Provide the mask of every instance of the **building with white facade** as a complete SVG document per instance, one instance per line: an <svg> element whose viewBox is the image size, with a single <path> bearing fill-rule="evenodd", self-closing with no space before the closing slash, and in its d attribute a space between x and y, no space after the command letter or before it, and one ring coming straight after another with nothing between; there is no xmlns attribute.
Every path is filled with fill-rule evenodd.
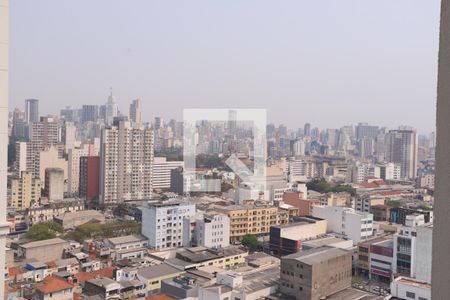
<svg viewBox="0 0 450 300"><path fill-rule="evenodd" d="M68 193L73 194L78 194L79 190L80 174L80 161L81 157L90 156L97 156L99 151L95 144L84 144L79 147L70 149L68 151Z"/></svg>
<svg viewBox="0 0 450 300"><path fill-rule="evenodd" d="M150 247L159 250L183 246L184 227L184 219L186 218L191 219L195 214L196 210L194 204L177 201L155 202L149 202L142 207L142 234L148 238Z"/></svg>
<svg viewBox="0 0 450 300"><path fill-rule="evenodd" d="M202 246L210 248L222 248L230 246L230 220L228 216L223 214L206 214L203 218L197 219L195 223L194 234L194 241L198 246Z"/></svg>
<svg viewBox="0 0 450 300"><path fill-rule="evenodd" d="M370 237L373 235L373 215L369 213L358 212L351 208L344 207L322 206L313 206L312 216L327 220L327 232L332 232L344 235L350 239L352 239L355 244Z"/></svg>
<svg viewBox="0 0 450 300"><path fill-rule="evenodd" d="M391 283L390 288L392 297L395 297L395 299L412 299L427 300L431 300L431 284L411 278L403 277L399 277L394 279Z"/></svg>
<svg viewBox="0 0 450 300"><path fill-rule="evenodd" d="M14 165L14 173L15 177L19 178L20 177L22 172L27 170L27 151L28 145L27 147L27 142L16 142L16 155Z"/></svg>
<svg viewBox="0 0 450 300"><path fill-rule="evenodd" d="M387 163L385 164L380 166L380 175L381 179L388 180L400 180L401 178L401 168L399 164L391 163Z"/></svg>
<svg viewBox="0 0 450 300"><path fill-rule="evenodd" d="M176 168L180 167L184 168L184 161L167 161L166 157L154 157L153 162L152 168L153 172L152 176L153 180L152 185L153 183L153 189L170 189L171 185L171 171Z"/></svg>
<svg viewBox="0 0 450 300"><path fill-rule="evenodd" d="M288 168L287 172L288 176L287 177L289 182L300 181L305 181L308 179L313 177L315 171L314 164L305 160L293 159L292 159L288 161L287 168Z"/></svg>
<svg viewBox="0 0 450 300"><path fill-rule="evenodd" d="M347 173L347 180L350 182L355 183L359 183L366 182L370 177L381 178L380 167L375 165L369 164L356 164L356 165L349 167Z"/></svg>
<svg viewBox="0 0 450 300"><path fill-rule="evenodd" d="M152 193L153 134L150 128L133 128L129 121L120 121L113 125L102 130L100 155L101 159L100 166L100 201L105 204L129 201L134 201L147 199L151 199Z"/></svg>

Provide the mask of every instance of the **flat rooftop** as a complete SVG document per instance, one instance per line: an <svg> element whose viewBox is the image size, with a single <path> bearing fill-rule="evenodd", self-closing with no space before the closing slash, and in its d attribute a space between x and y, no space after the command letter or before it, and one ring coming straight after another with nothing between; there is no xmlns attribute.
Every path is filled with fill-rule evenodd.
<svg viewBox="0 0 450 300"><path fill-rule="evenodd" d="M322 247L316 248L296 253L283 257L282 259L294 259L308 265L312 265L317 264L321 262L327 261L333 258L344 255L349 252L341 249L328 246L324 246Z"/></svg>
<svg viewBox="0 0 450 300"><path fill-rule="evenodd" d="M148 239L141 235L129 235L127 236L123 236L119 237L111 238L108 239L109 242L115 245L119 244L130 243L138 242L147 240Z"/></svg>
<svg viewBox="0 0 450 300"><path fill-rule="evenodd" d="M345 299L346 300L384 300L385 298L386 297L377 295L367 292L352 288L349 288L329 296L325 299L330 300L341 300Z"/></svg>
<svg viewBox="0 0 450 300"><path fill-rule="evenodd" d="M48 246L60 244L69 244L69 242L59 238L55 238L46 240L39 241L35 241L27 243L20 245L21 248L29 249L32 248Z"/></svg>

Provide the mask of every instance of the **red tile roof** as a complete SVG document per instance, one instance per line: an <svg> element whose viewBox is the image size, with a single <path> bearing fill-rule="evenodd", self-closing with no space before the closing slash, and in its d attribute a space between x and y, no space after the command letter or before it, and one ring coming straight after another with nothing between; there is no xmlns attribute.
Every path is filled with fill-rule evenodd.
<svg viewBox="0 0 450 300"><path fill-rule="evenodd" d="M42 285L37 288L41 293L47 294L64 290L68 289L73 288L73 285L63 280L56 277L51 276L47 276L44 280Z"/></svg>
<svg viewBox="0 0 450 300"><path fill-rule="evenodd" d="M112 279L114 275L114 271L116 270L116 267L107 267L97 271L89 272L80 272L76 274L75 273L76 280L77 278L78 283L83 283L94 278L99 276L103 277L107 277Z"/></svg>
<svg viewBox="0 0 450 300"><path fill-rule="evenodd" d="M150 296L145 299L147 300L176 300L176 298L170 296L165 294L159 294L151 296Z"/></svg>

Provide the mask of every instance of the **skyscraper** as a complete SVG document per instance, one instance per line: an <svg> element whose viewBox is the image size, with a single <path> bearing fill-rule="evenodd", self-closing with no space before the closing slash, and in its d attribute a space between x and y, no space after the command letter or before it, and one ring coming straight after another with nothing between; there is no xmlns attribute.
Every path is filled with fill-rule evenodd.
<svg viewBox="0 0 450 300"><path fill-rule="evenodd" d="M418 151L417 136L416 132L412 130L390 130L386 136L386 161L399 164L401 168L401 178L415 178L417 175L417 155Z"/></svg>
<svg viewBox="0 0 450 300"><path fill-rule="evenodd" d="M9 0L1 0L0 5L0 85L0 152L2 156L0 167L0 270L2 271L0 274L0 298L3 299L4 295L5 268L6 236L9 232L9 225L6 221L6 201L7 179L7 154L8 132L8 57L9 45L8 41L9 27Z"/></svg>
<svg viewBox="0 0 450 300"><path fill-rule="evenodd" d="M304 131L303 132L304 136L308 137L311 136L311 124L309 123L305 123L304 127Z"/></svg>
<svg viewBox="0 0 450 300"><path fill-rule="evenodd" d="M130 105L129 117L132 122L138 126L140 126L142 121L142 104L140 99L134 99Z"/></svg>
<svg viewBox="0 0 450 300"><path fill-rule="evenodd" d="M37 99L26 99L25 102L25 120L27 124L28 124L40 121L39 120L39 100Z"/></svg>
<svg viewBox="0 0 450 300"><path fill-rule="evenodd" d="M112 89L111 90L110 95L106 104L106 115L105 122L107 125L111 125L113 123L114 119L118 114L118 109L117 105L115 101L115 97L113 96Z"/></svg>
<svg viewBox="0 0 450 300"><path fill-rule="evenodd" d="M100 178L100 200L103 204L107 204L128 201L150 199L152 195L152 174L153 152L153 133L151 129L147 128L133 128L129 121L121 121L116 124L102 130L100 157L101 155Z"/></svg>
<svg viewBox="0 0 450 300"><path fill-rule="evenodd" d="M83 105L82 107L81 116L81 120L83 123L88 122L96 122L98 118L99 114L99 109L97 105Z"/></svg>
<svg viewBox="0 0 450 300"><path fill-rule="evenodd" d="M378 126L373 126L366 123L358 123L360 124L356 125L356 139L359 140L364 137L367 137L374 138L377 136L378 132Z"/></svg>

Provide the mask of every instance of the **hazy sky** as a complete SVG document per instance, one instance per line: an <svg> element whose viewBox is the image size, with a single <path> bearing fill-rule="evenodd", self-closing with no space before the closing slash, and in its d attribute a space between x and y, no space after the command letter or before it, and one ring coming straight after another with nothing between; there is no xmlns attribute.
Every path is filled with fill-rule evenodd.
<svg viewBox="0 0 450 300"><path fill-rule="evenodd" d="M336 127L361 121L394 127L402 124L415 126L422 132L434 130L439 16L439 0L285 0L281 1L247 0L198 1L104 0L14 0L10 2L11 16L10 105L23 107L24 98L39 98L41 113L56 113L67 104L76 107L88 103L104 104L112 86L121 111L126 112L132 99L139 97L143 100L145 121L157 116L181 118L183 108L210 107L267 108L269 121L299 128L306 120L319 127Z"/></svg>

